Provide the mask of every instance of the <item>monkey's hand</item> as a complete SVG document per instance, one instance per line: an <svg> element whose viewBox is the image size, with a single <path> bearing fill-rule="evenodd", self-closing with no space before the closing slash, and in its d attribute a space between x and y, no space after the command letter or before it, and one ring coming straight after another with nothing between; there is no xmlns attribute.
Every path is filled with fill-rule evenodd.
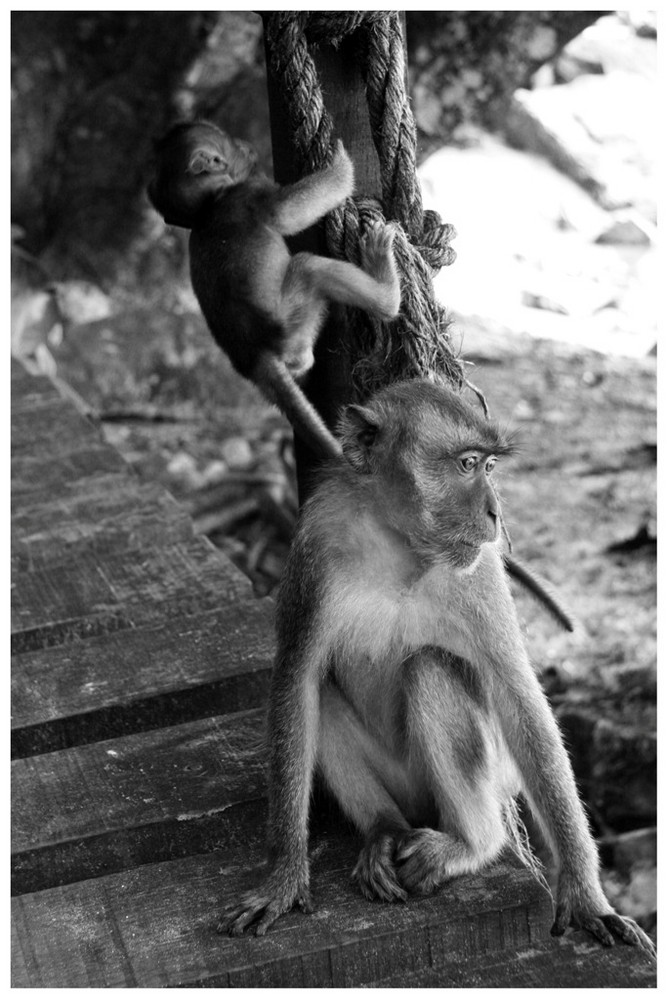
<svg viewBox="0 0 667 1000"><path fill-rule="evenodd" d="M306 913L312 913L313 907L308 886L308 874L300 875L285 866L278 864L272 870L266 879L258 888L243 895L240 901L227 907L223 914L217 929L218 933L228 933L232 936L241 936L252 924L256 936L263 936L280 916L296 906Z"/></svg>
<svg viewBox="0 0 667 1000"><path fill-rule="evenodd" d="M341 201L350 196L354 189L354 168L353 163L346 150L341 140L337 140L331 165L329 169L338 192L340 196Z"/></svg>
<svg viewBox="0 0 667 1000"><path fill-rule="evenodd" d="M582 891L582 885L564 883L562 879L559 885L555 920L550 933L556 936L562 935L569 925L585 930L607 947L613 946L616 937L626 944L640 948L655 959L656 953L655 945L645 932L630 918L621 916L614 911L606 900L600 887L596 892Z"/></svg>
<svg viewBox="0 0 667 1000"><path fill-rule="evenodd" d="M407 900L407 893L399 883L394 864L394 858L399 840L404 831L391 828L374 831L368 838L361 851L356 865L352 873L352 879L359 887L363 895L370 900L379 899L385 902L403 901Z"/></svg>

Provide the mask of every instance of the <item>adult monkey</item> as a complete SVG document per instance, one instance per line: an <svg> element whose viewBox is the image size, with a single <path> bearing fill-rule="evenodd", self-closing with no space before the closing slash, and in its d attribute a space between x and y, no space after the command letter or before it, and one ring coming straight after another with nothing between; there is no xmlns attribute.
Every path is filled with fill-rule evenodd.
<svg viewBox="0 0 667 1000"><path fill-rule="evenodd" d="M366 406L348 406L340 430L346 461L332 462L303 508L278 599L278 647L270 697L269 872L263 883L227 910L219 927L236 935L252 926L259 935L293 905L311 910L307 848L309 799L315 770L366 839L353 875L365 895L390 901L430 890L456 875L481 869L517 838L516 797L522 794L547 838L559 867L554 933L562 934L570 923L585 929L607 946L618 938L654 953L653 943L634 922L615 913L602 891L597 855L558 728L528 659L500 554L501 512L490 476L497 459L512 449L500 431L447 387L420 380L394 384L376 394Z"/></svg>

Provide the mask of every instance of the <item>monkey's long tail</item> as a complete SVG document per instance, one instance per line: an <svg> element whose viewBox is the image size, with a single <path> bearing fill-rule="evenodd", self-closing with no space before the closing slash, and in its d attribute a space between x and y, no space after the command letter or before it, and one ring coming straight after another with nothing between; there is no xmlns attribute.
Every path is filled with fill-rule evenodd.
<svg viewBox="0 0 667 1000"><path fill-rule="evenodd" d="M571 615L565 611L558 600L549 590L548 585L541 580L521 563L512 556L504 555L504 562L507 572L526 588L533 593L546 609L563 628L570 632L574 631L575 623Z"/></svg>
<svg viewBox="0 0 667 1000"><path fill-rule="evenodd" d="M260 384L272 386L276 392L275 402L288 418L296 434L322 458L338 458L342 456L342 448L322 419L295 381L285 364L278 356L267 352L260 359L257 365Z"/></svg>

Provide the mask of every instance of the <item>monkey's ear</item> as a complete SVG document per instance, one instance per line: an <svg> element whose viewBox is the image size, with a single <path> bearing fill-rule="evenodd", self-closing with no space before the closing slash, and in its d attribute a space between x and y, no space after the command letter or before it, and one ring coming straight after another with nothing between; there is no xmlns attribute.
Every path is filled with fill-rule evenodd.
<svg viewBox="0 0 667 1000"><path fill-rule="evenodd" d="M242 140L233 140L234 154L231 160L229 171L231 177L236 183L240 183L244 181L250 176L254 169L257 162L257 153L250 144Z"/></svg>
<svg viewBox="0 0 667 1000"><path fill-rule="evenodd" d="M353 466L361 472L372 472L371 453L381 429L381 423L377 414L369 408L356 404L349 404L343 412L340 427L340 436L344 454Z"/></svg>

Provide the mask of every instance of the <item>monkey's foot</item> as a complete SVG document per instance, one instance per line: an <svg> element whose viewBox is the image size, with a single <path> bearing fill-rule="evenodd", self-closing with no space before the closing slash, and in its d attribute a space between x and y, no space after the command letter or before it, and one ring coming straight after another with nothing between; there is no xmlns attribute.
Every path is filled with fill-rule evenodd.
<svg viewBox="0 0 667 1000"><path fill-rule="evenodd" d="M379 277L380 273L386 270L388 260L392 260L392 249L396 232L392 225L379 222L374 222L369 224L360 240L360 251L363 269L371 275Z"/></svg>
<svg viewBox="0 0 667 1000"><path fill-rule="evenodd" d="M246 893L239 902L230 906L225 910L217 927L218 933L227 933L231 936L240 936L252 925L252 929L257 936L263 936L278 918L296 906L304 912L311 913L314 909L307 884L287 876L278 877L274 872L257 890Z"/></svg>
<svg viewBox="0 0 667 1000"><path fill-rule="evenodd" d="M639 947L653 958L657 957L654 943L633 919L622 916L609 909L604 910L599 906L581 904L577 905L570 900L561 896L557 904L555 920L550 933L560 937L570 925L587 931L606 947L614 946L616 937L629 946Z"/></svg>
<svg viewBox="0 0 667 1000"><path fill-rule="evenodd" d="M400 834L393 830L384 829L370 835L361 851L351 879L356 882L364 896L370 900L379 899L386 902L403 901L407 900L407 893L401 886L396 876L393 860Z"/></svg>
<svg viewBox="0 0 667 1000"><path fill-rule="evenodd" d="M392 249L396 230L391 224L371 223L360 240L360 251L363 270L378 283L381 300L377 296L374 310L385 320L393 319L399 313L401 297L400 284Z"/></svg>
<svg viewBox="0 0 667 1000"><path fill-rule="evenodd" d="M401 839L396 854L396 869L400 882L411 894L429 894L447 878L446 863L448 849L453 842L452 837L430 828L419 828L406 833Z"/></svg>

